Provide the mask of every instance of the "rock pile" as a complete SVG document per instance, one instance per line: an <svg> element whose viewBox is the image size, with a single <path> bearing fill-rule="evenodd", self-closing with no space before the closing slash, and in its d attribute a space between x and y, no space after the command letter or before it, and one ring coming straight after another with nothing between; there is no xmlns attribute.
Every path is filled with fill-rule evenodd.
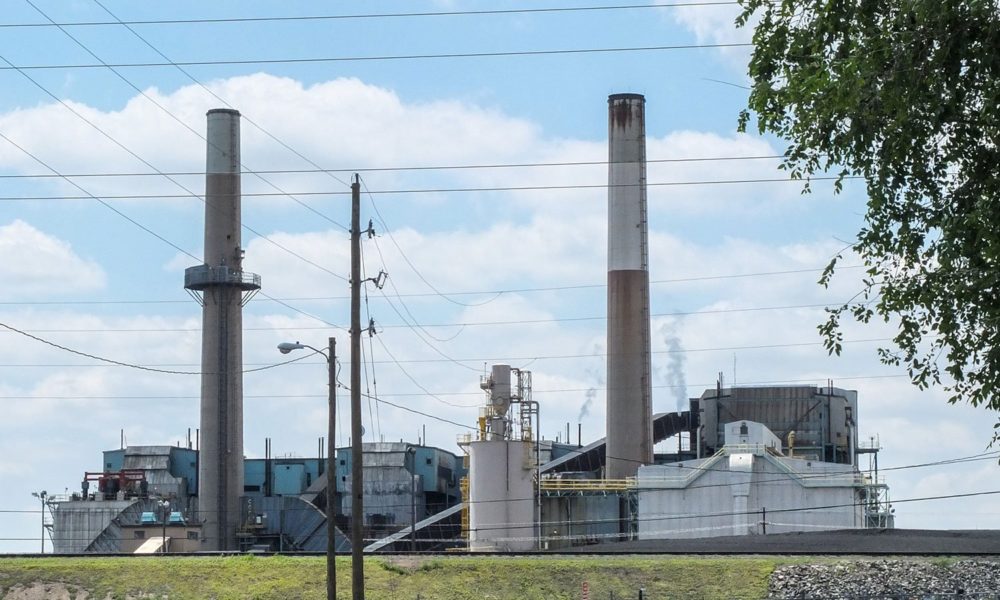
<svg viewBox="0 0 1000 600"><path fill-rule="evenodd" d="M853 562L841 562L829 564L803 564L783 566L775 570L770 579L769 599L822 599L826 600L879 599L916 599L937 598L1000 599L1000 562L985 560L932 561L927 560L860 560Z"/></svg>

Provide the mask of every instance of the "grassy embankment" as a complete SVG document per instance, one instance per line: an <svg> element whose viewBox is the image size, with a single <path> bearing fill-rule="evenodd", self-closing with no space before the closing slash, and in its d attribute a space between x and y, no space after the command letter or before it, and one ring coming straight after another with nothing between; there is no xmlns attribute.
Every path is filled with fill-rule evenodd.
<svg viewBox="0 0 1000 600"><path fill-rule="evenodd" d="M582 583L588 581L591 600L607 600L612 592L620 600L637 598L637 590L644 586L650 599L683 598L763 598L767 593L767 579L779 560L769 558L667 557L485 557L452 556L436 558L374 557L365 559L368 600L549 600L581 598ZM6 599L13 589L34 587L37 594L43 584L59 584L72 591L87 591L91 600L136 598L203 599L325 599L325 559L321 557L236 557L60 558L26 559L0 559L0 599ZM350 563L347 557L338 559L338 597L350 598Z"/></svg>

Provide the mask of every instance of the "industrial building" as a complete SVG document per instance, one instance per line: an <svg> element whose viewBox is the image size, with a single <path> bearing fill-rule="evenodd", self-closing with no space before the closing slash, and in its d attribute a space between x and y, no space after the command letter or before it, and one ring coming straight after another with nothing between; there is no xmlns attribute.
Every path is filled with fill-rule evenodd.
<svg viewBox="0 0 1000 600"><path fill-rule="evenodd" d="M857 460L864 454L877 452L878 447L856 446L857 392L832 387L786 386L724 388L720 385L691 400L689 411L653 415L653 444L676 439L681 450L657 454L651 463L638 466L636 477L608 478L606 441L602 439L580 447L561 447L549 453L549 458L532 463L521 458L531 456L535 444L521 437L494 439L496 416L482 421L477 441L465 442L470 454L469 550L552 549L633 539L690 538L894 526L887 484ZM530 494L536 494L536 526L530 536L525 526ZM505 443L509 451L488 450L493 461L484 473L476 453ZM533 467L540 485L533 488L524 482ZM490 400L486 415L498 404Z"/></svg>
<svg viewBox="0 0 1000 600"><path fill-rule="evenodd" d="M710 457L689 461L640 467L635 485L637 500L637 537L641 539L706 537L859 528L865 524L864 505L858 501L865 484L860 472L852 465L789 457L783 455L781 441L764 424L743 420L725 424L725 443Z"/></svg>
<svg viewBox="0 0 1000 600"><path fill-rule="evenodd" d="M361 517L365 552L466 548L472 552L555 549L627 540L675 539L894 526L887 487L876 472L863 472L859 457L878 453L878 446L859 443L857 392L828 386L725 387L722 382L689 401L688 411L652 413L645 144L645 98L635 93L609 96L607 394L606 437L584 444L541 440L540 416L544 409L532 396L531 371L494 364L479 382L486 397L473 433L459 436L461 456L439 448L404 442L363 443L359 458L348 448L335 449L335 473L326 473L321 440L316 458L274 458L268 440L262 460L243 458L241 307L260 286L260 277L242 272L239 236L239 112L209 111L205 242L207 263L186 270L185 286L204 305L200 447L132 446L105 452L101 470L85 474L79 493L48 500L54 516L53 541L57 552L91 552L223 550L327 551L327 518L335 521L338 552L349 549L341 535L352 518L352 497L365 507ZM359 500L348 476L360 458L363 490ZM672 440L668 452L654 453L657 443ZM335 494L329 507L326 493L332 474Z"/></svg>
<svg viewBox="0 0 1000 600"><path fill-rule="evenodd" d="M690 400L689 411L653 415L654 443L680 439L681 452L658 453L651 464L638 467L636 478L607 478L605 439L579 446L536 439L539 407L531 396L531 372L495 364L481 382L487 396L475 434L459 438L465 457L437 448L400 442L366 443L363 447L366 552L467 548L472 551L510 551L563 548L631 539L688 538L894 526L887 485L858 460L878 448L855 446L857 392L831 387L788 386L713 388ZM85 473L79 493L51 498L55 552L120 552L138 548L136 530L148 539L163 520L184 533L184 544L168 538L169 549L181 551L202 534L196 508L199 453L196 449L172 446L131 446L104 452L102 470ZM267 442L265 458L245 459L239 526L235 534L240 550L325 551L325 458L272 457ZM336 452L337 505L333 513L339 531L346 531L350 516L351 449L343 447ZM337 549L348 551L349 540L338 536ZM170 512L162 512L162 500L170 501ZM154 523L142 523L144 516L155 515Z"/></svg>
<svg viewBox="0 0 1000 600"><path fill-rule="evenodd" d="M532 435L532 424L522 416L530 397L530 375L518 373L517 395L511 395L510 367L495 366L483 387L489 393L476 437L463 445L471 458L468 537L470 550L544 549L644 538L701 537L765 533L770 519L772 531L806 531L825 528L892 527L892 515L885 484L860 472L857 458L860 452L877 452L877 448L859 448L857 393L832 387L792 386L723 388L721 376L717 387L690 401L688 412L652 414L650 390L650 337L645 145L645 98L637 94L615 94L608 98L608 212L607 437L540 461L540 441ZM677 439L677 451L654 456L654 445L670 438ZM534 540L529 534L534 511Z"/></svg>
<svg viewBox="0 0 1000 600"><path fill-rule="evenodd" d="M104 452L102 471L85 473L79 492L48 499L53 516L52 541L56 553L129 552L139 549L134 540L164 537L155 531L166 522L168 528L167 543L169 551L208 551L204 543L191 545L190 540L201 540L204 529L197 510L199 450L173 446L131 446ZM326 550L325 457L271 457L244 460L244 488L238 513L240 524L234 533L239 550L298 551L322 551ZM407 533L411 524L461 504L460 481L467 475L460 457L438 448L398 442L364 444L365 539L381 539L400 531ZM341 448L336 451L338 504L333 512L339 531L344 531L351 515L350 494L351 448ZM421 534L420 549L442 549L460 537L460 518L457 512L452 520L439 519L434 531L440 543ZM174 525L184 525L183 544L168 534ZM338 536L337 549L347 551L351 547L346 537ZM409 536L400 536L399 547L410 547ZM161 545L147 547L147 551L162 551ZM390 543L382 543L387 550L395 547ZM169 502L169 510L163 511L163 502Z"/></svg>

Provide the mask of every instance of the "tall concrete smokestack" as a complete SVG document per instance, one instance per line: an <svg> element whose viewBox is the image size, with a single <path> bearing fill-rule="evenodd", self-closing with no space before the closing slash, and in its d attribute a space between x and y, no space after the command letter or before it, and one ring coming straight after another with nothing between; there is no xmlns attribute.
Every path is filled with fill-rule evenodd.
<svg viewBox="0 0 1000 600"><path fill-rule="evenodd" d="M651 464L653 459L649 303L644 96L637 94L616 94L609 97L608 291L608 330L606 477L612 479L634 476L640 464Z"/></svg>
<svg viewBox="0 0 1000 600"><path fill-rule="evenodd" d="M198 515L203 522L202 537L204 550L236 550L236 535L240 513L240 497L243 492L242 306L260 287L260 276L242 272L239 112L231 109L212 109L207 114L207 143L204 264L185 270L185 286L203 305L202 370L198 491Z"/></svg>

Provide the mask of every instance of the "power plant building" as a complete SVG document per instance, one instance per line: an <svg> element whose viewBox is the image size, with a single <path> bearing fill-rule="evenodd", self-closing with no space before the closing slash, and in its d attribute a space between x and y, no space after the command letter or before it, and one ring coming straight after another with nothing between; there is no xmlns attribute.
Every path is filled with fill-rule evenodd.
<svg viewBox="0 0 1000 600"><path fill-rule="evenodd" d="M828 386L723 386L723 382L690 400L687 411L652 413L644 97L635 93L609 96L607 396L606 438L571 445L540 438L540 414L546 409L532 398L531 371L493 364L479 381L486 398L472 432L458 437L463 457L442 449L401 441L364 443L359 458L346 448L336 450L335 472L329 473L321 450L315 458L273 458L268 441L264 459L243 459L241 305L260 288L260 277L243 272L240 239L239 112L228 110L209 111L205 244L205 264L187 269L184 286L204 305L200 447L143 446L106 451L101 471L86 474L79 494L48 500L54 516L53 541L57 552L148 551L157 544L146 540L156 522L180 536L171 547L228 550L326 551L326 519L335 519L338 551L349 549L342 535L353 515L351 473L358 459L362 467L365 552L466 548L471 551L528 551L646 539L674 539L894 526L887 485L875 474L862 471L859 457L879 451L858 441L858 392ZM335 485L335 505L327 507L326 488Z"/></svg>
<svg viewBox="0 0 1000 600"><path fill-rule="evenodd" d="M168 551L204 551L203 528L196 506L198 450L175 446L133 446L104 452L102 470L85 473L79 492L48 499L53 517L53 545L56 553L116 553L137 550L136 531L149 538L166 522L167 527L183 527L185 541L167 539ZM460 535L460 481L467 473L457 455L434 447L404 443L368 443L364 445L365 539L380 539L402 532L398 539L382 543L378 549L410 548L408 529L415 515L418 521L437 516L434 530L420 534L420 549L442 549L453 546ZM239 550L296 551L324 552L326 548L325 457L266 457L245 460L244 489L238 511L239 525L233 533ZM350 490L351 448L337 449L337 504L332 511L337 524L337 551L350 551L349 541L343 534L350 519ZM169 502L169 512L163 513L163 501ZM441 541L428 540L432 534ZM451 518L441 514L450 510Z"/></svg>

